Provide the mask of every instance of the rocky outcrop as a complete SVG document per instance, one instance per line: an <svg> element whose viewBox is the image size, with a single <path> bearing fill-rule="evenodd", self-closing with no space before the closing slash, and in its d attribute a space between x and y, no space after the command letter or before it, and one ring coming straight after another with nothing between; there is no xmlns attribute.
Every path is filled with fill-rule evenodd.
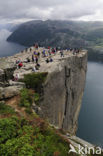
<svg viewBox="0 0 103 156"><path fill-rule="evenodd" d="M7 62L6 59L2 59L1 57L0 62L0 87L3 87L8 86L8 80L12 79L13 77L14 70L16 69L16 65L15 67L14 63L10 62Z"/></svg>
<svg viewBox="0 0 103 156"><path fill-rule="evenodd" d="M46 81L43 87L43 91L41 100L40 104L42 111L40 114L42 117L48 119L50 123L71 133L74 135L77 129L78 117L81 106L81 103L84 90L86 74L87 66L87 54L85 51L82 55L67 57L63 59L59 62L59 60L57 64L53 71L48 73L48 76Z"/></svg>
<svg viewBox="0 0 103 156"><path fill-rule="evenodd" d="M5 88L0 87L0 100L5 100L13 97L19 94L21 89L23 88L20 86L10 86L8 87L3 87Z"/></svg>
<svg viewBox="0 0 103 156"><path fill-rule="evenodd" d="M24 87L26 86L22 83L20 82L14 82L10 80L13 79L14 69L15 71L16 67L14 63L10 62L8 62L6 58L1 58L0 61L0 69L1 67L0 72L0 101L3 100L7 100L5 99L11 98L19 94L20 90Z"/></svg>

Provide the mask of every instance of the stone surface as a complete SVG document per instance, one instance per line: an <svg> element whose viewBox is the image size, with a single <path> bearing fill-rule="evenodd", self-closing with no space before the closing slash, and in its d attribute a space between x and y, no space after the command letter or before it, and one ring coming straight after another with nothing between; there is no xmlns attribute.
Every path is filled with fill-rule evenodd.
<svg viewBox="0 0 103 156"><path fill-rule="evenodd" d="M5 88L0 87L0 100L3 100L11 98L19 94L19 93L22 88L22 86L10 86L8 87L3 87Z"/></svg>
<svg viewBox="0 0 103 156"><path fill-rule="evenodd" d="M25 83L21 82L16 81L18 82L10 80L9 83L10 86L16 86L25 87Z"/></svg>
<svg viewBox="0 0 103 156"><path fill-rule="evenodd" d="M81 103L84 90L86 74L87 66L87 53L85 52L84 54L76 56L67 57L65 58L61 61L57 63L56 64L55 68L52 68L52 73L51 70L48 74L47 80L46 81L43 87L43 90L42 97L40 105L43 112L42 117L48 119L50 123L71 133L71 134L75 134L77 129L78 117L81 106ZM50 70L49 68L48 72Z"/></svg>
<svg viewBox="0 0 103 156"><path fill-rule="evenodd" d="M14 69L15 71L16 67L14 64L15 63L9 62L8 62L6 58L4 59L5 58L0 58L0 87L4 87L7 86L8 79L9 80L13 78Z"/></svg>

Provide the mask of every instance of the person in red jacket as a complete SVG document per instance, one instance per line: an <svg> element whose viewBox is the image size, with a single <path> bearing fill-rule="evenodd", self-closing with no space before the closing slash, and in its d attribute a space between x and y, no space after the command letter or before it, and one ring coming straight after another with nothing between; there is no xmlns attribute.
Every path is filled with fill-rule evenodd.
<svg viewBox="0 0 103 156"><path fill-rule="evenodd" d="M23 63L21 61L18 65L19 69L23 66Z"/></svg>

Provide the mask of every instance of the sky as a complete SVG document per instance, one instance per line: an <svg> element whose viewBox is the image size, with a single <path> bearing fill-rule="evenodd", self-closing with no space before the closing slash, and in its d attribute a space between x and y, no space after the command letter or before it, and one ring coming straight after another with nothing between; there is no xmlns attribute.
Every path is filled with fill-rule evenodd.
<svg viewBox="0 0 103 156"><path fill-rule="evenodd" d="M6 0L0 0L0 19L1 23L10 22L19 22L26 21L34 19L38 19L45 20L50 19L55 20L75 20L94 21L103 21L103 0Z"/></svg>

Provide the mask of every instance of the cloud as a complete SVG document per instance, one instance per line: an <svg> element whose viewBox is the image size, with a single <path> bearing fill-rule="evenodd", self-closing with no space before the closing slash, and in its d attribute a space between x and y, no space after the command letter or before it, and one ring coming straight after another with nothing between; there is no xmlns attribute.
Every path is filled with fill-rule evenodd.
<svg viewBox="0 0 103 156"><path fill-rule="evenodd" d="M49 19L58 19L69 20L73 19L76 20L80 19L81 20L98 20L98 19L102 20L103 8L103 1L101 0L95 1L94 3L94 0L10 0L6 1L0 0L0 20L3 21L23 20L24 18L25 20L32 19L40 19L44 20Z"/></svg>

